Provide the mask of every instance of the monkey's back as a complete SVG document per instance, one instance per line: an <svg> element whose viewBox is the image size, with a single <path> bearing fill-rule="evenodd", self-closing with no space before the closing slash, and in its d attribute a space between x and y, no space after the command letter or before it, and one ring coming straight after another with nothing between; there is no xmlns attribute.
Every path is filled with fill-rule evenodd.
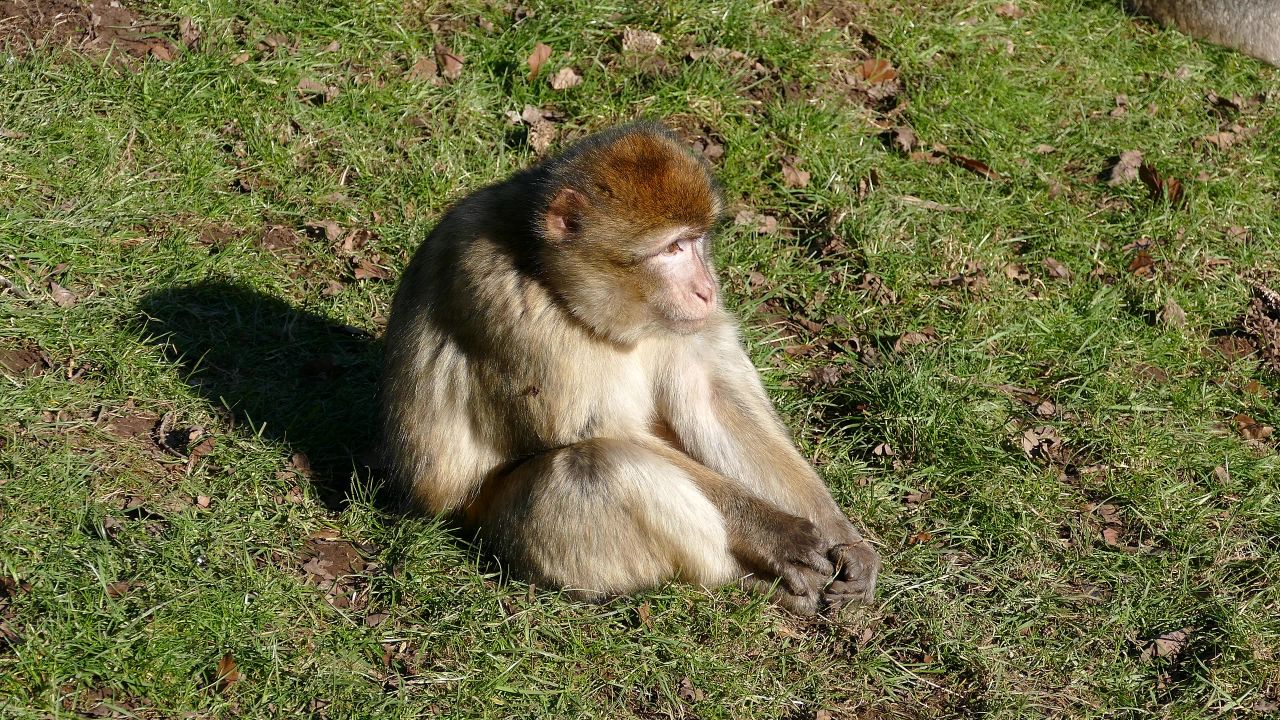
<svg viewBox="0 0 1280 720"><path fill-rule="evenodd" d="M454 512L471 500L484 483L528 455L584 440L597 434L622 435L642 432L653 413L652 379L645 374L646 348L623 348L596 338L574 321L539 279L525 249L515 245L526 231L511 211L513 180L477 191L450 210L414 254L397 291L388 323L381 404L383 451L394 481L417 508L434 513Z"/></svg>

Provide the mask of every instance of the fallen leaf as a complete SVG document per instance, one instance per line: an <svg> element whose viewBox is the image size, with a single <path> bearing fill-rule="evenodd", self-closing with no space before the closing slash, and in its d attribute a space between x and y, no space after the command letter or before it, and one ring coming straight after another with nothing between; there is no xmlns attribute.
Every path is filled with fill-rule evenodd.
<svg viewBox="0 0 1280 720"><path fill-rule="evenodd" d="M1175 178L1161 176L1153 165L1144 162L1139 167L1139 177L1148 188L1150 196L1153 202L1164 200L1174 206L1180 205L1183 199L1183 187L1180 181Z"/></svg>
<svg viewBox="0 0 1280 720"><path fill-rule="evenodd" d="M311 232L313 235L322 237L330 242L334 242L338 240L342 237L343 229L341 225L335 221L331 220L322 220L320 221L308 221L304 223L304 228Z"/></svg>
<svg viewBox="0 0 1280 720"><path fill-rule="evenodd" d="M238 670L237 665L231 652L226 652L218 662L215 677L215 685L218 691L224 693L235 683L243 677Z"/></svg>
<svg viewBox="0 0 1280 720"><path fill-rule="evenodd" d="M1016 3L1003 3L995 7L995 15L1010 19L1015 19L1023 17L1024 12Z"/></svg>
<svg viewBox="0 0 1280 720"><path fill-rule="evenodd" d="M438 65L433 59L424 56L417 59L409 69L407 74L408 79L412 81L436 81L438 73Z"/></svg>
<svg viewBox="0 0 1280 720"><path fill-rule="evenodd" d="M1155 262L1151 255L1145 250L1140 250L1133 257L1127 267L1128 271L1135 276L1151 278L1155 276Z"/></svg>
<svg viewBox="0 0 1280 720"><path fill-rule="evenodd" d="M640 626L647 628L652 628L653 624L651 616L650 602L646 601L637 607L637 617Z"/></svg>
<svg viewBox="0 0 1280 720"><path fill-rule="evenodd" d="M376 627L382 623L389 615L386 613L373 613L366 616L365 621L365 625L368 627Z"/></svg>
<svg viewBox="0 0 1280 720"><path fill-rule="evenodd" d="M888 132L888 137L892 146L905 154L909 153L916 149L919 145L918 138L911 127L903 125L898 125L891 128Z"/></svg>
<svg viewBox="0 0 1280 720"><path fill-rule="evenodd" d="M120 580L108 584L106 587L106 595L111 598L118 598L129 593L132 588L132 584L126 580Z"/></svg>
<svg viewBox="0 0 1280 720"><path fill-rule="evenodd" d="M888 82L894 80L898 77L898 72L890 61L877 58L871 58L858 65L853 72L856 77L872 85Z"/></svg>
<svg viewBox="0 0 1280 720"><path fill-rule="evenodd" d="M914 545L925 544L929 542L933 539L933 535L926 531L922 531L909 535L907 539L908 545Z"/></svg>
<svg viewBox="0 0 1280 720"><path fill-rule="evenodd" d="M1004 273L1006 277L1017 282L1028 282L1031 278L1031 274L1023 264L1017 263L1009 263L1004 266Z"/></svg>
<svg viewBox="0 0 1280 720"><path fill-rule="evenodd" d="M1002 179L1001 175L982 162L977 160L952 153L947 153L946 156L952 163L992 181L998 181Z"/></svg>
<svg viewBox="0 0 1280 720"><path fill-rule="evenodd" d="M1143 157L1141 151L1125 151L1118 156L1105 174L1108 185L1114 186L1125 184L1138 178L1139 168L1142 164Z"/></svg>
<svg viewBox="0 0 1280 720"><path fill-rule="evenodd" d="M551 87L555 90L560 91L574 87L582 83L582 79L572 67L567 66L562 68L551 78L550 83Z"/></svg>
<svg viewBox="0 0 1280 720"><path fill-rule="evenodd" d="M932 343L938 339L937 331L932 327L926 327L918 331L911 331L901 334L894 342L892 347L895 352L901 352L907 348Z"/></svg>
<svg viewBox="0 0 1280 720"><path fill-rule="evenodd" d="M1155 658L1174 658L1182 652L1187 644L1190 635L1191 627L1178 630L1163 634L1151 641L1140 653L1140 661L1149 662Z"/></svg>
<svg viewBox="0 0 1280 720"><path fill-rule="evenodd" d="M529 70L528 79L532 81L537 75L543 65L550 57L552 53L552 49L549 45L539 42L526 60Z"/></svg>
<svg viewBox="0 0 1280 720"><path fill-rule="evenodd" d="M622 49L624 53L633 54L653 54L662 43L662 37L658 33L630 28L624 28L622 36Z"/></svg>
<svg viewBox="0 0 1280 720"><path fill-rule="evenodd" d="M249 52L243 52L233 56L230 61L230 65L237 66L247 62L252 58Z"/></svg>
<svg viewBox="0 0 1280 720"><path fill-rule="evenodd" d="M858 284L858 290L867 293L868 298L880 305L895 305L897 301L897 293L893 292L879 275L872 273L864 273L863 278Z"/></svg>
<svg viewBox="0 0 1280 720"><path fill-rule="evenodd" d="M69 308L74 306L77 301L77 296L56 282L49 281L49 290L52 298L57 305L62 308Z"/></svg>
<svg viewBox="0 0 1280 720"><path fill-rule="evenodd" d="M791 188L802 188L808 186L810 179L810 173L798 168L800 160L794 156L786 156L782 162L782 173L785 186Z"/></svg>
<svg viewBox="0 0 1280 720"><path fill-rule="evenodd" d="M1165 301L1162 308L1158 314L1158 321L1162 324L1168 327L1180 328L1185 327L1187 321L1185 312L1174 299L1170 298Z"/></svg>
<svg viewBox="0 0 1280 720"><path fill-rule="evenodd" d="M339 91L335 87L327 86L323 83L311 78L304 78L297 84L297 91L305 98L315 103L321 103L331 101L339 95Z"/></svg>
<svg viewBox="0 0 1280 720"><path fill-rule="evenodd" d="M440 68L440 74L445 78L451 80L457 79L462 74L464 63L464 57L460 54L453 51L443 45L436 45L434 49L435 57L437 63Z"/></svg>
<svg viewBox="0 0 1280 720"><path fill-rule="evenodd" d="M1120 538L1120 528L1109 526L1103 528L1101 535L1103 540L1106 545L1114 547L1123 545L1123 544Z"/></svg>
<svg viewBox="0 0 1280 720"><path fill-rule="evenodd" d="M1250 416L1243 414L1237 414L1234 418L1234 422L1241 435L1247 440L1256 441L1264 441L1271 437L1274 432L1274 427L1261 424Z"/></svg>
<svg viewBox="0 0 1280 720"><path fill-rule="evenodd" d="M1063 458L1065 449L1065 441L1053 426L1041 426L1026 430L1018 437L1019 445L1028 457L1056 461Z"/></svg>
<svg viewBox="0 0 1280 720"><path fill-rule="evenodd" d="M1050 154L1056 151L1056 149L1054 146L1046 144L1038 144L1034 150L1037 154L1044 155Z"/></svg>
<svg viewBox="0 0 1280 720"><path fill-rule="evenodd" d="M359 259L356 263L354 270L354 276L356 280L372 280L383 281L390 280L392 276L391 272L387 269L377 265L367 259Z"/></svg>
<svg viewBox="0 0 1280 720"><path fill-rule="evenodd" d="M1067 266L1055 258L1049 257L1043 261L1044 268L1048 271L1050 277L1062 280L1069 280L1071 276L1071 271Z"/></svg>

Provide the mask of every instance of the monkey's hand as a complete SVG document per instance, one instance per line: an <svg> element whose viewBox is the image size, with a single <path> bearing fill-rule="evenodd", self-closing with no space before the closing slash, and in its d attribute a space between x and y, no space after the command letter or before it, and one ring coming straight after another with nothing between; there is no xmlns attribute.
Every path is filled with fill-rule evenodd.
<svg viewBox="0 0 1280 720"><path fill-rule="evenodd" d="M836 612L849 604L869 604L873 599L877 577L882 565L878 554L872 545L854 531L854 538L832 545L825 553L834 567L834 575L831 581L822 591L821 607L828 612Z"/></svg>
<svg viewBox="0 0 1280 720"><path fill-rule="evenodd" d="M829 544L823 537L816 525L806 519L775 510L757 515L757 526L751 529L735 554L753 573L747 584L760 589L776 585L773 598L779 605L799 615L813 615L819 610L824 588L836 569L826 550Z"/></svg>

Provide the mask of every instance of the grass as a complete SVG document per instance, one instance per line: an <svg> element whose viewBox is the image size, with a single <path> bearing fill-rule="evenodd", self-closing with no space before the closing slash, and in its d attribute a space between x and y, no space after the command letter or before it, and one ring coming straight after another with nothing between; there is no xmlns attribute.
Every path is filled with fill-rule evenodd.
<svg viewBox="0 0 1280 720"><path fill-rule="evenodd" d="M1229 358L1214 349L1245 312L1253 284L1280 285L1280 128L1274 68L1126 17L1110 1L1022 1L1016 18L989 2L845 3L533 3L519 20L500 2L206 2L131 4L141 18L194 21L202 39L169 63L60 51L0 52L0 277L0 351L39 348L48 359L0 381L0 716L20 718L115 714L122 717L427 717L1266 717L1280 701L1280 471L1274 439L1243 438L1236 416L1275 426L1280 379L1256 357ZM635 116L663 117L724 147L716 166L731 204L779 219L776 233L727 222L717 252L727 293L779 408L843 505L880 542L886 565L878 604L832 621L800 621L739 592L671 586L596 607L497 579L481 555L434 520L387 515L364 465L382 328L394 283L354 277L361 262L396 273L448 203L535 160L525 133L504 115L530 105L559 113L557 144ZM1112 186L1099 178L1111 158L1131 149L1184 186L1184 203L1152 199L1141 180ZM842 79L869 56L893 62L901 90L874 102ZM441 43L465 58L457 80L411 80L406 70ZM621 57L623 26L661 32L663 67ZM371 231L345 252L307 222ZM880 137L891 124L911 126L922 144L911 156ZM989 180L928 149L937 143L1000 174ZM791 155L812 175L806 187L788 187L780 166ZM1234 123L1247 131L1224 150L1199 139ZM539 41L556 51L531 81L524 60ZM583 84L556 92L546 79L568 64ZM306 78L338 91L321 103L296 89ZM746 56L689 60L686 53L717 46ZM1186 312L1183 327L1156 319L1170 300ZM893 349L907 331L926 333L924 344ZM881 278L893 297L867 291L867 273ZM69 308L55 302L51 281L75 296ZM1050 276L1049 257L1071 269L1068 280ZM317 557L337 578L305 569ZM1131 264L1145 247L1151 272Z"/></svg>

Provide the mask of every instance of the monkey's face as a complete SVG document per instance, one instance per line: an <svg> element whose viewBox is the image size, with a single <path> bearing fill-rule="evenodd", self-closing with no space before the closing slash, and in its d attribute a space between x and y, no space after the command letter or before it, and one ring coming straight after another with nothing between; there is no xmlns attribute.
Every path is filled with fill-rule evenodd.
<svg viewBox="0 0 1280 720"><path fill-rule="evenodd" d="M709 256L709 243L706 231L679 226L648 233L621 230L616 224L606 230L587 221L573 240L549 245L543 267L546 278L574 316L597 332L620 342L630 343L652 333L694 333L701 329L717 310L719 302L717 284Z"/></svg>
<svg viewBox="0 0 1280 720"><path fill-rule="evenodd" d="M642 270L649 278L647 301L662 324L675 332L688 333L700 330L717 307L718 291L708 258L707 238L705 234L683 228L677 228L664 234L649 248L650 252L641 260Z"/></svg>

